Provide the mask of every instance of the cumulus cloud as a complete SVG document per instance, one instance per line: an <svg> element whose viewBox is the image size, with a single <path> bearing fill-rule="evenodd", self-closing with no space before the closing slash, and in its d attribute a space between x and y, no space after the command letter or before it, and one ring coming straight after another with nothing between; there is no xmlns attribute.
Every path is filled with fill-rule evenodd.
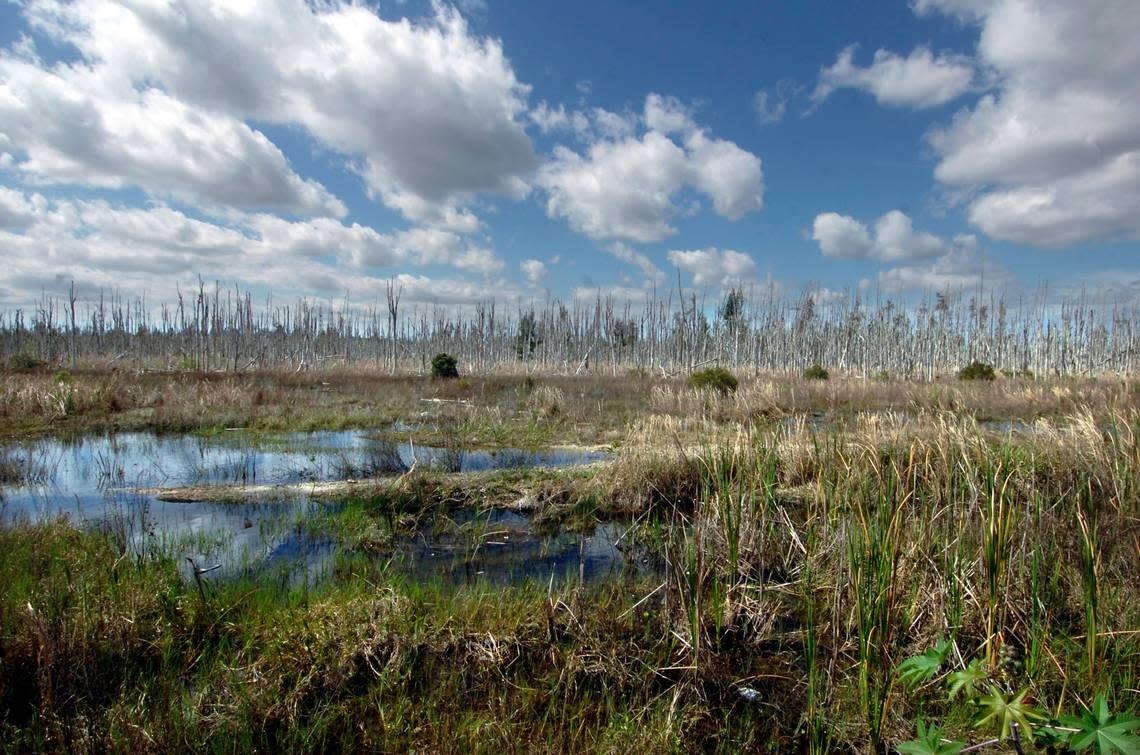
<svg viewBox="0 0 1140 755"><path fill-rule="evenodd" d="M893 210L884 214L875 222L873 235L864 223L852 217L830 212L817 215L813 223L812 237L819 245L823 255L841 259L888 261L898 261L930 258L947 252L950 247L943 239L929 233L915 231L911 219L901 211Z"/></svg>
<svg viewBox="0 0 1140 755"><path fill-rule="evenodd" d="M939 160L934 176L948 189L973 195L967 214L973 224L992 237L1045 247L1060 247L1101 238L1140 237L1140 77L1135 76L1140 67L1140 14L1131 0L1092 0L1080 4L1057 0L921 0L914 5L920 13L949 13L981 28L976 57L993 72L996 90L927 136Z"/></svg>
<svg viewBox="0 0 1140 755"><path fill-rule="evenodd" d="M520 269L527 282L533 285L538 285L547 277L548 273L547 267L542 261L534 259L527 259L520 263Z"/></svg>
<svg viewBox="0 0 1140 755"><path fill-rule="evenodd" d="M29 63L40 79L55 77L77 88L69 79L79 75L95 81L94 104L79 110L80 120L55 112L75 105L64 91L36 98L30 87L18 99L21 106L51 117L46 130L56 137L53 150L30 167L67 172L68 164L46 159L63 153L69 140L80 142L79 152L90 153L104 135L98 128L88 137L86 126L111 129L103 141L123 144L157 120L171 131L201 164L210 158L210 143L238 145L237 176L252 164L254 178L267 173L279 153L244 121L301 125L323 146L349 156L373 196L414 220L457 228L472 224L461 208L477 193L524 196L537 161L524 127L528 88L517 79L497 40L476 37L458 12L440 4L433 18L421 23L384 20L364 4L309 3L304 0L253 0L241 3L190 2L118 5L96 0L59 3L52 0L29 0L24 10L32 23L56 42L75 46L84 62L50 71ZM137 181L114 170L115 159L95 153L107 181ZM190 174L206 181L214 172L198 166L172 166L172 175ZM111 117L97 111L103 101L135 108ZM138 103L118 103L124 96L107 97L107 92L141 92ZM32 136L25 127L12 140L21 146ZM162 155L162 144L147 145L147 154ZM132 127L132 112L149 118ZM0 113L7 132L10 114ZM172 151L183 161L185 148Z"/></svg>
<svg viewBox="0 0 1140 755"><path fill-rule="evenodd" d="M0 134L27 157L12 166L30 181L110 188L137 186L156 196L172 196L192 203L276 208L299 214L345 215L345 207L320 184L297 176L281 151L262 134L237 119L219 114L201 113L156 88L138 91L101 71L81 64L73 66L58 65L50 69L0 53Z"/></svg>
<svg viewBox="0 0 1140 755"><path fill-rule="evenodd" d="M755 271L755 262L749 255L731 250L721 250L714 247L688 251L674 250L668 252L667 257L674 266L692 275L694 286L713 285L723 287L728 287L752 275Z"/></svg>
<svg viewBox="0 0 1140 755"><path fill-rule="evenodd" d="M488 274L500 271L505 264L490 249L476 245L452 232L436 228L419 228L401 232L396 236L395 245L402 253L414 257L420 265L450 265L473 272Z"/></svg>
<svg viewBox="0 0 1140 755"><path fill-rule="evenodd" d="M685 152L662 133L650 132L637 139L628 139L621 142L601 142L592 146L584 157L565 147L556 148L553 159L540 173L539 184L548 192L547 215L566 219L574 229L596 239L619 238L641 243L658 241L677 232L668 222L675 211L671 199L684 183L688 167Z"/></svg>
<svg viewBox="0 0 1140 755"><path fill-rule="evenodd" d="M588 136L591 128L591 123L588 113L581 111L568 111L562 103L553 108L544 100L528 114L530 119L544 133L563 131L571 131L582 138Z"/></svg>
<svg viewBox="0 0 1140 755"><path fill-rule="evenodd" d="M537 182L547 193L547 215L567 220L571 227L595 239L614 239L642 243L657 242L677 232L671 222L681 212L674 201L683 188L690 187L710 198L717 214L734 220L763 207L763 173L760 159L732 142L714 139L694 122L691 113L675 99L652 94L647 97L642 122L646 131L637 137L615 123L607 135L599 137L582 155L564 146L556 147L552 159L540 170Z"/></svg>
<svg viewBox="0 0 1140 755"><path fill-rule="evenodd" d="M936 57L928 47L918 46L905 58L884 49L876 50L871 66L861 67L854 62L856 46L852 45L841 51L834 65L821 70L818 84L812 96L816 102L822 101L837 89L854 88L871 93L880 104L921 108L942 105L970 91L975 74L972 61L966 56L943 53Z"/></svg>
<svg viewBox="0 0 1140 755"><path fill-rule="evenodd" d="M45 199L39 194L34 194L29 197L23 193L7 187L0 186L0 228L15 229L21 229L30 225L45 212L47 203Z"/></svg>
<svg viewBox="0 0 1140 755"><path fill-rule="evenodd" d="M380 290L380 279L370 272L408 264L443 264L486 276L497 272L503 265L492 252L457 238L438 237L439 229L417 229L389 236L369 227L325 217L292 221L267 213L233 213L226 222L194 217L162 203L144 207L124 207L101 200L49 200L0 186L0 212L4 218L17 218L0 226L0 247L5 250L7 298L10 302L21 290L25 301L34 299L40 286L60 288L73 278L90 289L97 286L159 297L172 294L173 281L188 282L199 275L229 280L245 286L263 286L279 291L332 292ZM452 281L450 290L431 300L450 301L466 290L472 302L487 286L486 282ZM510 293L512 287L496 280L496 290Z"/></svg>

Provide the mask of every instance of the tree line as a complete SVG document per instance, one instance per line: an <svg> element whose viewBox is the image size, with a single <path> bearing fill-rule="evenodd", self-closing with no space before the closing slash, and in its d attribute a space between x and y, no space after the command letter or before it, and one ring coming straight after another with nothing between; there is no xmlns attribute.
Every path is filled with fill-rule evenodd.
<svg viewBox="0 0 1140 755"><path fill-rule="evenodd" d="M0 312L0 356L65 367L112 363L138 368L242 371L280 369L300 371L342 366L369 367L393 373L426 372L435 353L455 354L466 371L522 370L581 374L637 370L670 376L712 364L740 371L797 373L818 363L841 374L931 378L978 360L1015 374L1043 376L1135 372L1140 354L1137 304L1086 293L1064 297L1051 296L1046 289L1016 299L1000 291L933 293L909 301L856 291L841 296L810 287L792 297L770 288L735 288L723 294L689 290L647 291L643 299L627 300L600 292L589 298L502 302L491 299L461 306L401 302L402 291L394 280L387 288L385 300L367 304L299 299L285 303L268 296L255 301L252 291L200 281L196 290L161 304L104 291L81 299L74 284L58 296L45 292L36 306Z"/></svg>

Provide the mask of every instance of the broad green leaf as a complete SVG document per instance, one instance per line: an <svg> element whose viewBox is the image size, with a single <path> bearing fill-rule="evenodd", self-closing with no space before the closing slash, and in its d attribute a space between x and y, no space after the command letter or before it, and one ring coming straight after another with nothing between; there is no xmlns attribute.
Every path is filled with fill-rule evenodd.
<svg viewBox="0 0 1140 755"><path fill-rule="evenodd" d="M913 656L903 661L898 667L898 675L901 681L908 687L912 689L920 684L933 678L945 661L951 648L951 640L944 639L921 654Z"/></svg>
<svg viewBox="0 0 1140 755"><path fill-rule="evenodd" d="M1000 738L1005 739L1011 737L1012 723L1017 723L1026 734L1032 731L1030 721L1041 718L1034 709L1032 703L1026 701L1030 689L1024 689L1010 700L993 684L987 684L987 694L978 699L977 704L980 709L976 726L980 727L990 723L995 724Z"/></svg>
<svg viewBox="0 0 1140 755"><path fill-rule="evenodd" d="M1115 752L1125 755L1140 755L1140 736L1131 733L1140 727L1140 718L1123 714L1111 715L1104 695L1098 695L1091 709L1085 708L1081 717L1070 716L1062 717L1061 722L1064 726L1075 731L1066 732L1067 743L1070 749L1077 752L1093 747L1097 755L1110 755Z"/></svg>
<svg viewBox="0 0 1140 755"><path fill-rule="evenodd" d="M928 728L921 719L917 724L918 735L916 739L898 745L896 749L904 755L956 755L966 746L966 742L956 741L942 741L940 728L933 724Z"/></svg>
<svg viewBox="0 0 1140 755"><path fill-rule="evenodd" d="M949 698L952 700L964 692L967 699L975 697L978 686L988 677L979 659L973 659L965 669L951 673L949 679Z"/></svg>

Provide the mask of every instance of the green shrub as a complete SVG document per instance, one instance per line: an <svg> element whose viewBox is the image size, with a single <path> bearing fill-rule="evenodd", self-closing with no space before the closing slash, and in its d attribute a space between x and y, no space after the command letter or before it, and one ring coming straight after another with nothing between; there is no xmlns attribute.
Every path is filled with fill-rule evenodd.
<svg viewBox="0 0 1140 755"><path fill-rule="evenodd" d="M22 372L34 371L44 366L45 362L32 355L25 352L20 352L9 357L8 365L11 370Z"/></svg>
<svg viewBox="0 0 1140 755"><path fill-rule="evenodd" d="M723 394L735 392L738 386L738 380L731 372L724 368L714 367L695 372L690 376L689 383L691 387L699 390L711 389Z"/></svg>
<svg viewBox="0 0 1140 755"><path fill-rule="evenodd" d="M809 380L828 380L830 376L829 371L817 363L805 369L803 373L803 378Z"/></svg>
<svg viewBox="0 0 1140 755"><path fill-rule="evenodd" d="M963 380L978 380L993 381L995 378L994 366L977 361L973 361L958 372L958 379Z"/></svg>
<svg viewBox="0 0 1140 755"><path fill-rule="evenodd" d="M885 370L881 370L872 374L871 379L874 382L882 383L886 383L891 381L891 377L889 373Z"/></svg>
<svg viewBox="0 0 1140 755"><path fill-rule="evenodd" d="M55 382L69 384L73 381L71 373L66 369L60 369L55 376Z"/></svg>
<svg viewBox="0 0 1140 755"><path fill-rule="evenodd" d="M432 377L445 379L458 378L457 361L456 357L446 353L439 353L432 358Z"/></svg>

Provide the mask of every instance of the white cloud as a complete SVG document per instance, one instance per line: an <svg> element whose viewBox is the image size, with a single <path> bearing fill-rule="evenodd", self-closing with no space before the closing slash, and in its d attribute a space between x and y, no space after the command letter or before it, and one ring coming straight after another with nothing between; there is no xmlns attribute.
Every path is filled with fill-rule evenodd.
<svg viewBox="0 0 1140 755"><path fill-rule="evenodd" d="M673 200L686 185L711 198L714 210L722 216L734 220L763 206L763 177L760 159L729 141L711 139L677 100L652 94L647 97L643 121L648 129L639 137L624 134L624 128L614 127L613 136L602 136L582 155L562 145L556 148L552 159L539 171L538 184L547 192L547 215L566 219L571 227L595 239L617 239L641 243L657 242L677 232L670 222L681 213ZM673 133L682 139L675 142Z"/></svg>
<svg viewBox="0 0 1140 755"><path fill-rule="evenodd" d="M763 176L760 158L726 140L711 140L699 131L692 134L686 141L690 159L691 181L697 189L712 198L715 213L731 220L737 220L752 211L759 211L763 206Z"/></svg>
<svg viewBox="0 0 1140 755"><path fill-rule="evenodd" d="M584 157L564 147L556 148L553 160L541 169L538 182L548 192L547 215L565 218L575 230L597 239L618 238L644 243L660 240L677 232L668 222L674 211L672 197L683 185L688 167L685 152L663 134L649 132L638 139L594 144Z"/></svg>
<svg viewBox="0 0 1140 755"><path fill-rule="evenodd" d="M644 109L644 120L648 129L669 135L674 133L689 134L697 128L690 111L677 98L652 93L647 96Z"/></svg>
<svg viewBox="0 0 1140 755"><path fill-rule="evenodd" d="M818 214L814 220L812 238L817 242L825 256L848 259L866 259L873 249L874 245L867 228L864 224L851 217L832 212Z"/></svg>
<svg viewBox="0 0 1140 755"><path fill-rule="evenodd" d="M563 104L559 104L557 108L553 108L544 100L529 113L529 119L538 126L541 132L546 133L561 131L571 131L582 139L589 135L591 125L589 117L584 111L572 111L568 112Z"/></svg>
<svg viewBox="0 0 1140 755"><path fill-rule="evenodd" d="M138 186L156 196L173 196L193 203L276 208L300 214L345 215L345 207L318 182L301 179L289 165L283 153L262 134L239 120L219 114L199 112L156 88L136 90L99 70L80 64L49 69L0 53L0 131L8 142L27 156L13 166L30 181L110 188Z"/></svg>
<svg viewBox="0 0 1140 755"><path fill-rule="evenodd" d="M538 285L547 277L548 273L546 265L541 261L533 259L527 259L520 263L520 269L527 282L533 285Z"/></svg>
<svg viewBox="0 0 1140 755"><path fill-rule="evenodd" d="M600 108L594 108L590 113L590 118L597 138L620 140L630 137L637 131L638 119L636 115L629 113L617 113Z"/></svg>
<svg viewBox="0 0 1140 755"><path fill-rule="evenodd" d="M870 66L863 68L854 63L855 45L842 50L833 65L821 70L819 81L812 97L818 103L840 88L854 88L870 92L880 104L921 108L942 105L968 92L971 88L975 69L970 59L964 56L943 53L935 57L928 47L918 46L905 58L884 49L877 50Z"/></svg>
<svg viewBox="0 0 1140 755"><path fill-rule="evenodd" d="M880 217L875 226L875 244L878 259L889 261L919 259L936 256L945 252L948 247L944 241L933 234L914 231L911 219L899 210L892 210Z"/></svg>
<svg viewBox="0 0 1140 755"><path fill-rule="evenodd" d="M971 222L992 237L1045 247L1059 247L1102 238L1140 237L1140 79L1135 72L1140 69L1140 14L1134 0L1091 0L1079 4L1060 0L995 0L985 3L960 0L922 0L914 6L920 12L946 11L981 27L977 53L980 62L991 69L998 89L929 135L929 142L940 159L934 176L950 190L974 194L968 213Z"/></svg>
<svg viewBox="0 0 1140 755"><path fill-rule="evenodd" d="M46 200L38 193L28 197L21 192L0 185L0 228L21 229L31 225L46 209Z"/></svg>
<svg viewBox="0 0 1140 755"><path fill-rule="evenodd" d="M454 233L437 228L417 228L399 233L395 241L396 247L406 254L413 257L422 265L441 264L451 265L468 271L489 274L500 271L504 265L503 261L496 256L492 250L478 246Z"/></svg>
<svg viewBox="0 0 1140 755"><path fill-rule="evenodd" d="M694 286L714 285L726 288L751 276L755 271L755 262L750 256L733 250L721 250L711 247L706 249L689 251L673 250L668 252L667 257L674 266L692 275Z"/></svg>
<svg viewBox="0 0 1140 755"><path fill-rule="evenodd" d="M647 303L651 294L651 290L647 288L640 288L616 285L601 285L597 286L585 286L575 287L571 292L571 297L574 301L591 303L599 299L611 299L617 302L628 302L634 304Z"/></svg>
<svg viewBox="0 0 1140 755"><path fill-rule="evenodd" d="M468 226L461 208L476 194L487 193L523 197L537 162L523 125L529 88L518 81L497 40L475 37L459 13L440 4L427 22L385 21L364 4L310 3L300 0L250 0L240 3L109 4L100 0L81 0L66 4L48 0L30 0L25 12L41 31L78 49L94 75L125 90L158 84L173 104L161 113L179 122L177 128L219 129L221 124L247 120L303 126L318 142L355 160L371 194L418 222L447 222L458 218ZM74 140L86 138L75 122L56 117L49 124ZM217 134L201 134L189 142L196 145Z"/></svg>
<svg viewBox="0 0 1140 755"><path fill-rule="evenodd" d="M913 291L926 291L949 292L980 288L983 284L990 288L1005 285L1013 280L1009 272L987 260L985 256L968 242L956 246L946 254L928 263L920 265L896 267L879 273L877 281L880 289L888 293L897 293ZM865 288L875 284L865 279L862 284Z"/></svg>
<svg viewBox="0 0 1140 755"><path fill-rule="evenodd" d="M616 242L608 247L607 251L619 260L636 267L641 271L647 282L661 283L666 279L662 270L646 255L633 249L621 242Z"/></svg>
<svg viewBox="0 0 1140 755"><path fill-rule="evenodd" d="M788 102L801 91L801 87L795 84L791 79L781 79L771 91L758 90L753 97L753 108L761 124L773 124L781 122L786 114Z"/></svg>
<svg viewBox="0 0 1140 755"><path fill-rule="evenodd" d="M866 225L852 217L830 212L817 215L814 221L812 237L819 245L825 256L843 259L889 261L899 261L929 258L943 254L950 248L946 242L933 234L914 231L911 219L901 211L891 210L876 220L873 237Z"/></svg>
<svg viewBox="0 0 1140 755"><path fill-rule="evenodd" d="M200 276L229 281L247 287L262 286L278 292L380 292L383 279L370 272L407 264L443 264L485 276L481 282L453 280L434 297L423 282L431 279L413 275L422 301L475 301L488 285L486 277L500 270L503 264L492 252L437 229L415 229L392 236L355 223L349 225L328 216L293 222L270 214L232 214L228 222L196 218L160 203L147 207L122 207L103 201L58 200L54 202L0 186L0 213L17 221L0 230L0 248L4 249L6 302L26 303L35 299L41 286L60 290L72 278L89 289L96 286L147 295L154 300L170 300L175 282L186 283ZM508 295L515 291L509 284L493 280L495 291Z"/></svg>

